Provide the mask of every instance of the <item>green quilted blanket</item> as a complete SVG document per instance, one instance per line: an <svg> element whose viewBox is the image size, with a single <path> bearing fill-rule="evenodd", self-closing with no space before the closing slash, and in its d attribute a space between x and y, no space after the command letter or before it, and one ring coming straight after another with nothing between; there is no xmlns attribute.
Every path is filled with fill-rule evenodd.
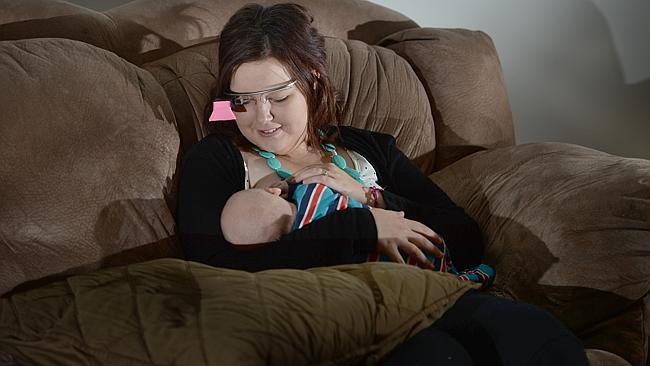
<svg viewBox="0 0 650 366"><path fill-rule="evenodd" d="M455 276L392 263L370 263L300 270L271 270L254 273L218 268L175 259L164 259L70 277L63 281L0 299L0 351L11 355L17 362L31 365L321 365L374 364L397 345L434 321L464 293L477 286L458 280Z"/></svg>

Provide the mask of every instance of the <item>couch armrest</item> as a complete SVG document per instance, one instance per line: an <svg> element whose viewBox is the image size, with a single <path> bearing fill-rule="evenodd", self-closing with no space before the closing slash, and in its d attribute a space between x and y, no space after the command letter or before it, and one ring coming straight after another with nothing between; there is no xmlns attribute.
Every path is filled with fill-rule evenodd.
<svg viewBox="0 0 650 366"><path fill-rule="evenodd" d="M502 295L538 304L548 309L568 325L585 343L586 347L605 349L626 359L634 365L646 364L650 323L647 306L650 279L650 161L618 157L575 145L555 143L537 143L478 152L431 176L439 185L481 225L486 244L486 261L496 267L498 275L493 290Z"/></svg>
<svg viewBox="0 0 650 366"><path fill-rule="evenodd" d="M500 64L496 50L489 36L482 32L459 29L416 28L397 32L383 39L379 44L394 51L408 61L422 82L428 95L436 128L436 169L440 169L476 151L490 148L510 146L514 144L514 133L512 115Z"/></svg>

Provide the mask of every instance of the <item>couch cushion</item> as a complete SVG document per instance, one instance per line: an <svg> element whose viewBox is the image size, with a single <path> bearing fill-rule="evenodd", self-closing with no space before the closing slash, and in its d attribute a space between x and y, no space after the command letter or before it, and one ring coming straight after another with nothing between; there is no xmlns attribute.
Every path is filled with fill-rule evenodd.
<svg viewBox="0 0 650 366"><path fill-rule="evenodd" d="M422 170L429 172L433 165L436 144L434 123L429 102L423 86L411 67L405 60L393 52L383 47L371 46L359 41L348 41L329 37L326 41L331 78L346 102L346 112L342 124L387 133L395 137L399 148L411 159L415 159Z"/></svg>
<svg viewBox="0 0 650 366"><path fill-rule="evenodd" d="M7 352L23 364L79 364L108 365L346 365L373 364L399 344L436 320L463 294L474 286L451 275L393 263L371 263L310 269L305 271L284 269L250 273L171 259L163 259L69 278L65 281L0 300L0 354Z"/></svg>
<svg viewBox="0 0 650 366"><path fill-rule="evenodd" d="M206 110L210 100L211 91L216 84L218 52L218 42L212 42L204 45L193 46L157 61L142 65L144 69L149 71L158 81L165 91L172 106L179 129L181 148L183 152L196 142L208 135L211 131L212 122L207 122Z"/></svg>
<svg viewBox="0 0 650 366"><path fill-rule="evenodd" d="M175 254L173 217L168 207L174 207L174 178L179 142L173 114L162 89L151 75L108 52L85 43L62 39L31 39L0 42L0 84L5 92L0 93L0 203L0 294L24 282L67 271L85 270L107 265Z"/></svg>
<svg viewBox="0 0 650 366"><path fill-rule="evenodd" d="M408 156L414 159L423 170L430 171L433 164L433 151L435 147L435 131L429 103L422 85L408 63L392 51L360 42L326 37L326 45L331 79L347 103L347 109L342 124L388 133L396 137L398 145ZM176 113L184 149L211 131L210 125L204 124L209 97L216 81L218 43L213 43L191 47L158 61L142 65L158 79L167 93Z"/></svg>
<svg viewBox="0 0 650 366"><path fill-rule="evenodd" d="M421 28L401 31L382 40L380 44L392 49L408 61L422 80L431 100L436 127L436 169L440 169L467 155L480 150L514 145L514 133L511 110L497 52L489 36L482 32L459 29L444 29Z"/></svg>
<svg viewBox="0 0 650 366"><path fill-rule="evenodd" d="M626 159L575 145L555 143L536 143L475 153L431 176L434 180L480 224L487 244L486 261L496 267L498 275L493 287L495 293L541 305L557 316L579 336L588 348L599 348L616 354L634 365L645 365L648 355L648 331L650 324L647 302L650 289L650 160Z"/></svg>

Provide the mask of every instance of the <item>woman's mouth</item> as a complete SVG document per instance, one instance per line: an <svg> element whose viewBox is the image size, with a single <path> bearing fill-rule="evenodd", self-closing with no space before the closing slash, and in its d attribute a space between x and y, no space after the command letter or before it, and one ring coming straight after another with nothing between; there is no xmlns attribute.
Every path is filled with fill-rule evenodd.
<svg viewBox="0 0 650 366"><path fill-rule="evenodd" d="M262 136L269 137L274 135L279 132L281 127L279 127L275 128L266 130L261 130L259 131Z"/></svg>

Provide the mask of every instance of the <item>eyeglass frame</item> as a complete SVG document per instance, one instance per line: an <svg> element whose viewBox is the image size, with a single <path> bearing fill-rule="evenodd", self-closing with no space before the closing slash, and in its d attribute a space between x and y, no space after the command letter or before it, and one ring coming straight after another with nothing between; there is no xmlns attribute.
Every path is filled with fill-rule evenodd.
<svg viewBox="0 0 650 366"><path fill-rule="evenodd" d="M230 107L233 112L246 112L245 106L241 103L236 102L238 98L248 97L267 94L273 92L282 91L290 88L296 84L297 80L291 79L285 82L273 85L265 89L259 91L251 92L234 92L229 89L224 92L224 94L230 102ZM262 103L266 103L269 99L262 97Z"/></svg>

